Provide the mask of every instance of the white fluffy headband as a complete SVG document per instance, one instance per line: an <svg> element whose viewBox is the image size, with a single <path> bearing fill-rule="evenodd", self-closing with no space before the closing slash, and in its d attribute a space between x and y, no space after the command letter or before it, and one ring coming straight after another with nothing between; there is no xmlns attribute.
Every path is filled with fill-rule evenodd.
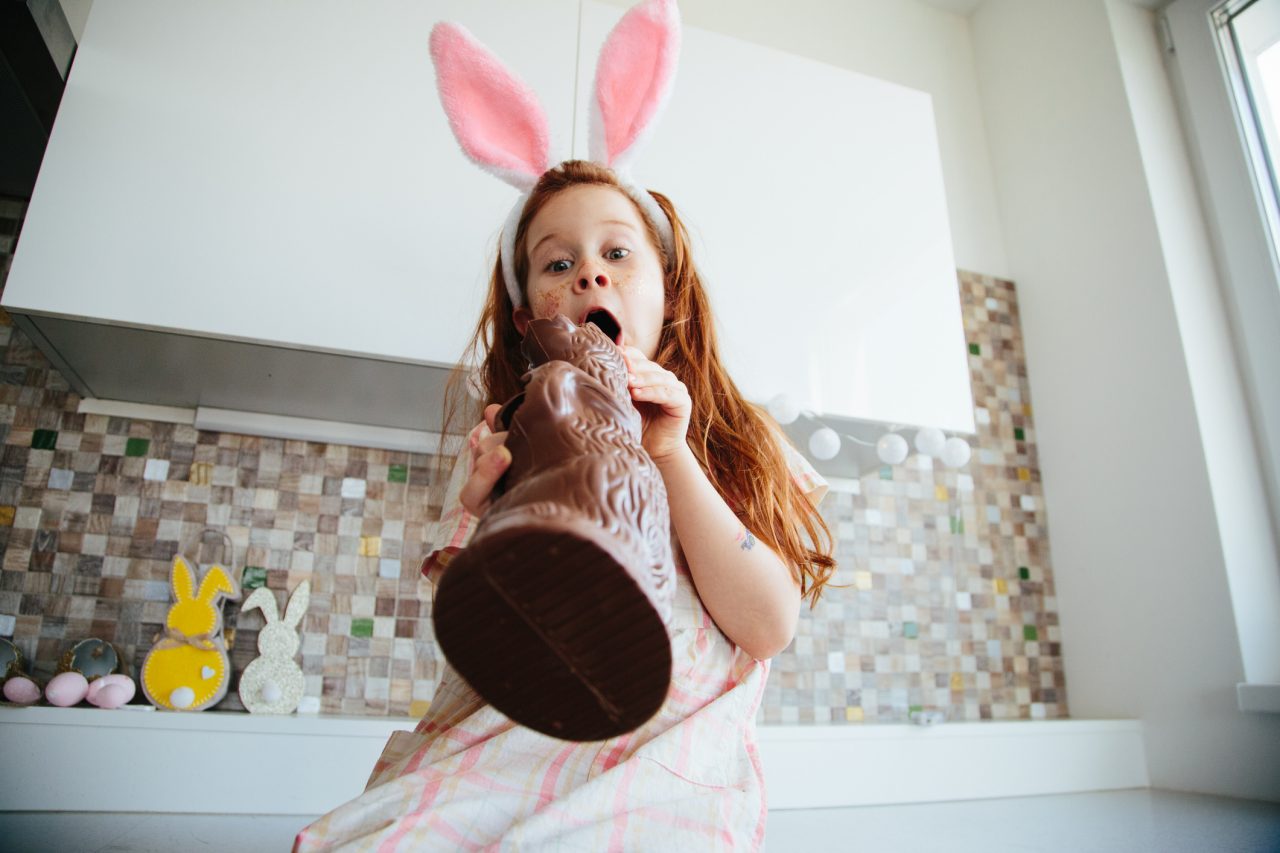
<svg viewBox="0 0 1280 853"><path fill-rule="evenodd" d="M481 168L522 191L504 224L500 251L505 285L514 306L519 307L525 302L513 269L515 233L521 212L539 178L552 167L546 116L534 93L463 27L450 23L438 23L431 32L430 51L436 69L439 94L453 132L465 154ZM658 232L669 257L674 254L673 227L652 195L634 184L627 171L667 101L674 78L680 42L680 21L674 0L647 0L630 9L612 30L602 48L597 65L589 128L589 160L612 169L627 194L637 203Z"/></svg>

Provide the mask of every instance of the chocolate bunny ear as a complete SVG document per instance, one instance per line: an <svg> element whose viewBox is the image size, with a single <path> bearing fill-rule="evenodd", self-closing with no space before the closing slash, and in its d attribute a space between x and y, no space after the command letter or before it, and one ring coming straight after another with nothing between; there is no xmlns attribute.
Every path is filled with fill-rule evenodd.
<svg viewBox="0 0 1280 853"><path fill-rule="evenodd" d="M439 23L431 30L430 51L436 69L438 91L452 130L465 154L483 169L523 191L528 191L549 167L549 136L545 114L532 90L507 69L500 60L463 27L449 23Z"/></svg>
<svg viewBox="0 0 1280 853"><path fill-rule="evenodd" d="M601 51L597 66L589 132L589 156L591 160L625 172L650 133L655 121L667 102L674 80L681 38L680 18L674 0L647 0L628 11L610 33Z"/></svg>

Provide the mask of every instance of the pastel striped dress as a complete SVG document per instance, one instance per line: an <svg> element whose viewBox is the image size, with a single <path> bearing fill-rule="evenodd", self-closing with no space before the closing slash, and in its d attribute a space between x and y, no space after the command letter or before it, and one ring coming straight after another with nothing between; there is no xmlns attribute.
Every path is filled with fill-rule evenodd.
<svg viewBox="0 0 1280 853"><path fill-rule="evenodd" d="M554 739L518 725L480 699L447 663L428 713L413 730L393 733L374 768L363 794L305 827L296 838L295 852L327 849L427 851L491 850L622 851L652 850L717 851L757 850L762 846L766 816L765 785L757 748L755 720L770 666L739 650L715 625L699 599L674 535L677 581L672 620L673 681L660 712L636 731L604 741L580 743ZM455 465L436 532L436 548L423 565L432 582L469 539L476 520L458 504L458 494L470 471L471 450L464 449ZM787 446L792 474L815 503L826 493L826 484L799 453ZM472 447L489 431L483 424L470 434Z"/></svg>

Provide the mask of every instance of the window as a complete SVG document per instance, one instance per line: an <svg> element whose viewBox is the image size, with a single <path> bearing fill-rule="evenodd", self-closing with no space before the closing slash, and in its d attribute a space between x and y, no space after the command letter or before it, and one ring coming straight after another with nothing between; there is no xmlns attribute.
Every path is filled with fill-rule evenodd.
<svg viewBox="0 0 1280 853"><path fill-rule="evenodd" d="M1280 158L1280 86L1280 0L1239 0L1222 5L1213 11L1212 18L1227 72L1239 124L1246 142L1253 175L1261 206L1266 216L1273 257L1280 253L1280 183L1277 179L1276 168Z"/></svg>
<svg viewBox="0 0 1280 853"><path fill-rule="evenodd" d="M1280 710L1280 571L1275 544L1280 538L1280 126L1280 0L1173 0L1161 13L1167 69L1177 97L1214 254L1231 339L1222 343L1234 351L1235 368L1224 373L1225 382L1237 372L1251 430L1251 446L1235 456L1220 455L1216 470L1227 497L1214 503L1229 510L1219 520L1246 679L1239 696L1241 709ZM1222 352L1212 340L1199 356L1221 360ZM1226 420L1237 413L1210 411L1207 417ZM1243 430L1222 433L1243 438ZM1230 404L1230 394L1217 398Z"/></svg>

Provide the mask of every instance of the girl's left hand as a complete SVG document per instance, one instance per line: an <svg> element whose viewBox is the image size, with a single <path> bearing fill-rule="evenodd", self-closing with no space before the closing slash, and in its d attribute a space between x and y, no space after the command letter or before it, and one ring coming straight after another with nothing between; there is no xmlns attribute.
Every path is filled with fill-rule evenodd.
<svg viewBox="0 0 1280 853"><path fill-rule="evenodd" d="M649 360L638 348L623 345L622 350L630 375L629 379L631 396L643 418L642 445L656 463L686 447L686 436L692 409L691 397L685 384L678 379L674 373Z"/></svg>

